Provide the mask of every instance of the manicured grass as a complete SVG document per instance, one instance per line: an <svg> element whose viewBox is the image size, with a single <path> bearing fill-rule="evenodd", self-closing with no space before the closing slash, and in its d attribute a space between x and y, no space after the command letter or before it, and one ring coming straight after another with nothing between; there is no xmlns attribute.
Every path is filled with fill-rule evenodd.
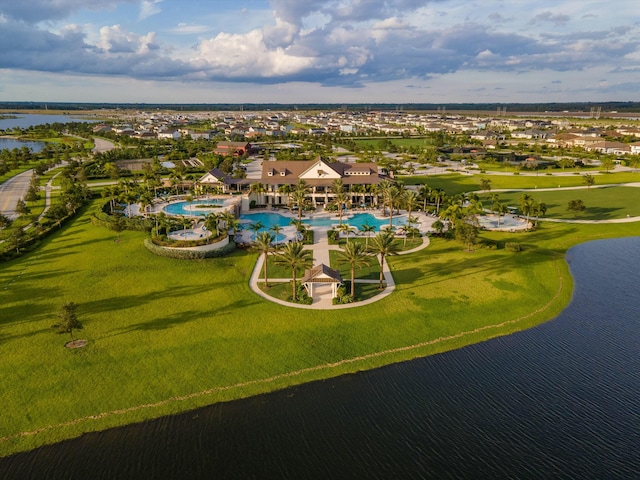
<svg viewBox="0 0 640 480"><path fill-rule="evenodd" d="M545 217L551 218L596 220L601 219L619 219L628 216L640 216L640 188L632 187L619 187L593 188L574 190L542 191L526 192L539 202L544 202L547 206ZM499 196L500 202L516 206L523 192L500 192ZM567 210L567 206L570 200L576 200L581 199L587 208L583 211L576 214ZM487 198L485 205L490 208L490 203Z"/></svg>
<svg viewBox="0 0 640 480"><path fill-rule="evenodd" d="M364 279L375 280L379 279L380 271L379 256L369 256L370 263L369 266L365 266L355 269L355 279ZM350 280L350 266L347 264L342 264L338 262L340 255L339 251L331 250L329 251L330 257L331 268L338 270L345 281Z"/></svg>
<svg viewBox="0 0 640 480"><path fill-rule="evenodd" d="M593 239L640 234L638 224L587 225L544 224L535 232L518 234L482 233L487 239L519 241L525 250L517 253L479 248L469 254L461 243L433 237L430 247L413 254L387 258L397 284L395 293L373 304L342 312L295 309L271 303L250 291L248 283L257 255L243 250L225 258L194 261L176 260L154 256L142 246L143 233L124 231L118 243L114 233L90 224L91 206L76 220L46 239L41 249L0 266L0 404L3 410L0 426L0 456L82 434L298 384L440 352L526 328L556 316L571 299L572 283L563 254L569 246ZM69 337L56 334L51 327L64 300L76 302L84 329L74 336L89 340L86 348L70 351L63 346Z"/></svg>
<svg viewBox="0 0 640 480"><path fill-rule="evenodd" d="M584 186L583 175L551 176L541 173L537 176L513 175L491 175L483 174L465 175L456 173L442 175L401 177L406 185L414 185L426 183L430 188L442 188L450 195L472 191L481 190L481 178L491 179L491 189L528 189ZM640 173L624 172L606 174L594 174L596 185L614 184L640 182Z"/></svg>

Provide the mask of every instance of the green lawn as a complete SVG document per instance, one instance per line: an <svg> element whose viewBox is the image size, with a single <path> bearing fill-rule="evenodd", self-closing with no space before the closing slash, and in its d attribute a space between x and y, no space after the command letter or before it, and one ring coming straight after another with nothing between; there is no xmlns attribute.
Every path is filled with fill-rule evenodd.
<svg viewBox="0 0 640 480"><path fill-rule="evenodd" d="M442 188L450 195L479 190L481 189L481 179L486 178L491 181L491 189L524 189L570 187L583 186L584 184L582 175L552 176L541 173L537 176L513 175L490 175L477 173L473 175L467 175L456 173L442 175L428 176L406 176L400 177L406 185L417 185L426 183L430 188ZM624 172L605 174L594 174L595 184L600 185L640 182L640 173Z"/></svg>
<svg viewBox="0 0 640 480"><path fill-rule="evenodd" d="M588 189L549 191L532 191L528 193L535 199L546 204L548 209L544 217L552 218L596 220L601 219L619 219L628 216L640 216L640 188L630 187L619 187L593 188ZM500 192L499 196L500 202L517 207L522 192ZM586 209L576 215L566 209L570 200L577 200L578 198L584 202ZM490 200L483 198L486 207L490 207Z"/></svg>
<svg viewBox="0 0 640 480"><path fill-rule="evenodd" d="M460 242L433 238L430 247L413 254L388 258L397 286L393 294L372 305L336 312L297 309L274 304L250 291L248 283L257 255L243 250L225 258L196 261L183 261L153 256L143 246L143 233L123 232L119 243L114 233L90 224L91 205L76 220L45 240L39 250L0 266L0 403L3 412L0 424L0 456L82 434L311 381L445 351L526 328L556 316L570 301L573 284L563 255L568 247L587 240L640 234L640 227L634 224L596 225L543 224L537 232L513 234L485 233L481 236L493 240L507 239L524 244L524 251L516 254L482 247L469 254ZM89 340L87 348L71 351L63 347L69 336L57 335L51 327L64 300L76 302L84 329L75 336Z"/></svg>

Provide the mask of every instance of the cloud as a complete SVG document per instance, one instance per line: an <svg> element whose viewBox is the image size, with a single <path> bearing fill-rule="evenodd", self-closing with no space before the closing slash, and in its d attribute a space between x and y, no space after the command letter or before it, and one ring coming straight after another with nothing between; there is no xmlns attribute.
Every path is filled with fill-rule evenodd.
<svg viewBox="0 0 640 480"><path fill-rule="evenodd" d="M142 3L140 7L139 20L143 20L154 15L158 14L162 11L159 5L163 0L142 0Z"/></svg>
<svg viewBox="0 0 640 480"><path fill-rule="evenodd" d="M4 15L10 18L32 24L48 20L57 20L67 18L73 13L83 10L104 10L113 9L119 5L126 3L134 4L138 3L142 0L41 0L17 1L10 0L2 2L0 8L0 12Z"/></svg>
<svg viewBox="0 0 640 480"><path fill-rule="evenodd" d="M211 27L207 25L203 25L183 23L179 23L177 26L168 30L171 33L179 35L194 35L204 33L210 31Z"/></svg>
<svg viewBox="0 0 640 480"><path fill-rule="evenodd" d="M556 26L564 25L570 21L570 17L568 15L558 14L554 14L551 12L547 11L537 15L531 20L530 20L529 24L533 25L545 23L550 23Z"/></svg>

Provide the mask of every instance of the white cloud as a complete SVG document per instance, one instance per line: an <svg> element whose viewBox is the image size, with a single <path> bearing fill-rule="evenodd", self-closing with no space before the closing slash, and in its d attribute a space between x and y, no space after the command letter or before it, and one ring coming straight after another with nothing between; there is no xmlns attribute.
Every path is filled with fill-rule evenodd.
<svg viewBox="0 0 640 480"><path fill-rule="evenodd" d="M140 7L139 20L143 20L154 15L158 14L162 11L159 5L163 0L142 0L142 3Z"/></svg>

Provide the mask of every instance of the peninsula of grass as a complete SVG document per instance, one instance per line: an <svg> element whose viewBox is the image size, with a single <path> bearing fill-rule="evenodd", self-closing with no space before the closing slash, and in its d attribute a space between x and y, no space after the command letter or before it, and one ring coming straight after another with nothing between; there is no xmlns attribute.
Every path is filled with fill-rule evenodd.
<svg viewBox="0 0 640 480"><path fill-rule="evenodd" d="M241 250L225 258L188 261L157 257L143 248L144 233L126 231L117 242L115 233L90 224L90 209L46 239L38 250L0 266L0 401L3 411L0 426L0 456L96 431L304 383L445 351L521 330L555 317L570 302L573 284L563 255L570 246L593 239L639 234L640 228L637 224L590 225L542 223L538 230L528 233L482 233L482 239L493 243L506 240L520 242L524 251L513 254L503 249L477 248L471 254L457 241L434 238L428 248L415 253L387 258L397 284L393 294L373 304L339 312L296 309L270 302L250 291L249 279L258 254ZM74 337L89 341L83 349L69 350L63 346L70 338L51 329L61 306L65 301L74 301L84 329Z"/></svg>
<svg viewBox="0 0 640 480"><path fill-rule="evenodd" d="M540 202L544 202L548 208L544 217L563 219L601 220L621 219L630 216L640 216L640 188L634 187L612 187L598 188L593 187L574 190L532 191L527 193ZM522 192L499 192L499 202L517 207ZM577 214L567 209L568 203L572 200L582 200L586 208ZM486 207L490 208L491 204L487 196L481 196Z"/></svg>

